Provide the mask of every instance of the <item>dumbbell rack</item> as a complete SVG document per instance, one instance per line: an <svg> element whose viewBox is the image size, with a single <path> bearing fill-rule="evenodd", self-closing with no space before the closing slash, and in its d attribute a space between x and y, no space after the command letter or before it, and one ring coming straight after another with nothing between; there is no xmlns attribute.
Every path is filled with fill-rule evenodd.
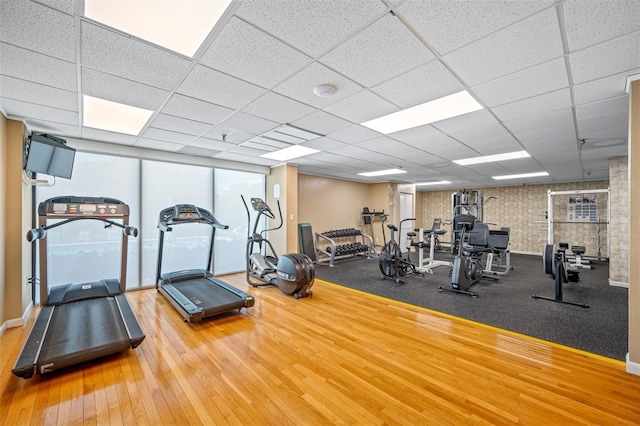
<svg viewBox="0 0 640 426"><path fill-rule="evenodd" d="M372 237L354 228L348 228L346 229L332 230L321 233L315 233L315 247L317 256L317 262L329 261L329 266L333 268L335 259L365 255L370 259L373 251L373 241ZM331 244L324 249L320 246L327 243ZM358 237L361 237L362 242L358 241ZM339 244L335 242L339 239Z"/></svg>

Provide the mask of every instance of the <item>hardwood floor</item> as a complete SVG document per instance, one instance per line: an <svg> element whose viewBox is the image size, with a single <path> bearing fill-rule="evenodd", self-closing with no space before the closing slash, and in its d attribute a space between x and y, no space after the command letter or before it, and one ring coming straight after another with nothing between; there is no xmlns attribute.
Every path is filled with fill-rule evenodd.
<svg viewBox="0 0 640 426"><path fill-rule="evenodd" d="M0 412L2 425L35 424L120 424L129 425L202 424L215 425L238 424L316 425L339 424L377 425L460 424L579 424L640 425L640 377L625 373L623 363L591 355L322 282L316 281L313 298L296 300L274 288L249 289L256 297L255 307L195 324L183 323L182 318L155 289L129 292L128 297L147 336L138 348L94 362L26 380L16 377L10 372L31 327L8 329L0 339ZM223 277L227 282L246 290L243 274Z"/></svg>

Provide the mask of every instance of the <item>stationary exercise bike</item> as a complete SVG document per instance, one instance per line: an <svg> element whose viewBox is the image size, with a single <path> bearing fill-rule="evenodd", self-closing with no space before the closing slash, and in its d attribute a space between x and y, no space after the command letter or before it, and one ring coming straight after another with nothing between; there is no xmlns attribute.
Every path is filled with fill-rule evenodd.
<svg viewBox="0 0 640 426"><path fill-rule="evenodd" d="M250 214L245 198L241 195L248 217L248 237L246 249L246 278L248 283L254 287L273 285L279 287L284 294L292 294L296 299L313 296L311 289L315 279L315 270L312 260L306 255L295 253L286 254L279 257L270 241L264 237L264 233L280 229L283 225L282 212L278 201L279 223L276 227L257 232L257 228L263 215L268 218L275 219L275 215L267 204L261 198L251 198L251 204L254 210L258 213L252 231ZM254 252L255 243L261 248L258 252Z"/></svg>
<svg viewBox="0 0 640 426"><path fill-rule="evenodd" d="M400 278L412 273L419 274L424 277L424 274L416 269L415 265L411 263L409 251L407 249L406 256L402 253L402 249L395 240L395 232L399 231L398 227L392 224L386 225L390 230L390 239L382 248L378 256L379 262L379 268L381 272L381 279L389 278L393 279L398 283L404 283ZM415 218L409 218L400 221L400 230L402 227L402 223L406 221L415 221Z"/></svg>
<svg viewBox="0 0 640 426"><path fill-rule="evenodd" d="M475 221L475 217L470 214L455 215L453 220L454 232L459 232L459 237L458 252L454 259L453 266L451 272L451 288L439 287L439 291L450 291L469 295L473 297L477 297L477 293L468 290L469 288L477 283L483 278L497 280L496 277L483 275L483 266L481 263L481 258L484 253L490 253L493 249L488 245L489 227L484 223Z"/></svg>

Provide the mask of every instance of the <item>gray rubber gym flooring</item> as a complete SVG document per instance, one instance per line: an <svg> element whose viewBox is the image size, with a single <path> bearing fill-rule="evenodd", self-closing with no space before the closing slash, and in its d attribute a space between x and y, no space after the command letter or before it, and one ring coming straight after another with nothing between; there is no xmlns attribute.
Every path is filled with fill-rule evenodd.
<svg viewBox="0 0 640 426"><path fill-rule="evenodd" d="M336 260L334 267L329 267L327 263L316 264L316 277L337 284L385 297L567 346L618 360L624 360L628 350L628 289L608 285L608 264L604 262L594 262L595 269L580 269L580 282L568 283L563 286L563 299L587 304L590 308L586 308L531 298L533 294L554 298L554 280L544 273L540 256L532 256L511 254L512 270L509 275L500 277L498 281L482 280L470 289L478 294L477 298L455 293L438 291L438 286L450 287L449 267L443 266L434 269L434 274L425 276L409 275L404 278L404 285L389 279L382 280L377 258L368 260L362 257ZM452 260L453 256L447 253L435 253L436 260Z"/></svg>

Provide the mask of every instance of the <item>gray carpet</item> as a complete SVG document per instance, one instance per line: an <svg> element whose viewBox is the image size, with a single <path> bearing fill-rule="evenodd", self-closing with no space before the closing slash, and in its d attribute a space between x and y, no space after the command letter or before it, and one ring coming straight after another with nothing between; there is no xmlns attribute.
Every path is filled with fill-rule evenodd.
<svg viewBox="0 0 640 426"><path fill-rule="evenodd" d="M580 269L580 282L564 284L563 299L587 304L590 308L585 308L531 298L533 294L554 298L554 281L543 272L541 257L511 254L511 262L513 269L509 275L500 277L498 281L482 280L470 289L479 294L477 298L455 293L438 291L438 286L451 288L449 274L450 268L443 266L434 269L434 274L425 276L409 275L404 278L404 285L389 279L382 280L377 258L368 260L362 257L336 260L334 268L325 263L316 265L316 278L344 286L515 332L618 360L624 360L628 350L628 289L608 286L608 264L604 262L594 262L595 269ZM453 257L447 253L436 253L435 259L451 261Z"/></svg>

